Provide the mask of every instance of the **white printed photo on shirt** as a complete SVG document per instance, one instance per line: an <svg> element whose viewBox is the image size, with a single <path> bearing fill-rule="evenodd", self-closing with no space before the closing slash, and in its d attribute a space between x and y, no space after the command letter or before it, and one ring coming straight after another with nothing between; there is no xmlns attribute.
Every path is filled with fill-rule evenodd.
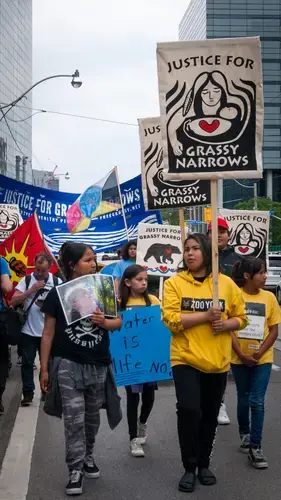
<svg viewBox="0 0 281 500"><path fill-rule="evenodd" d="M243 339L255 340L259 341L263 341L264 337L265 327L265 320L266 308L265 304L258 303L254 303L246 302L246 312L248 320L248 324L246 328L238 332L238 338Z"/></svg>
<svg viewBox="0 0 281 500"><path fill-rule="evenodd" d="M262 176L263 98L260 41L258 37L251 37L161 43L157 43L157 56L160 108L162 127L164 174L170 179L197 179L240 178L257 178Z"/></svg>
<svg viewBox="0 0 281 500"><path fill-rule="evenodd" d="M221 217L225 218L229 226L230 232L229 244L234 247L235 253L241 256L248 257L246 256L258 257L266 261L268 257L269 232L270 220L270 212L249 210L250 211L220 209L219 214Z"/></svg>
<svg viewBox="0 0 281 500"><path fill-rule="evenodd" d="M161 121L160 117L151 117L153 118L138 119L141 150L141 160L142 188L145 206L147 210L163 209L168 208L178 208L192 206L206 205L211 203L210 194L210 182L195 180L191 181L173 180L166 180L163 171L163 153L161 131Z"/></svg>
<svg viewBox="0 0 281 500"><path fill-rule="evenodd" d="M88 317L98 310L104 312L105 316L112 317L116 317L117 313L117 306L112 276L103 275L97 274L99 275L87 275L68 282L64 283L56 288L68 326L77 321Z"/></svg>
<svg viewBox="0 0 281 500"><path fill-rule="evenodd" d="M152 224L147 224L139 223L138 227L137 256L136 263L144 267L149 275L160 276L171 276L175 274L179 265L182 260L182 252L181 231L179 226L172 226Z"/></svg>

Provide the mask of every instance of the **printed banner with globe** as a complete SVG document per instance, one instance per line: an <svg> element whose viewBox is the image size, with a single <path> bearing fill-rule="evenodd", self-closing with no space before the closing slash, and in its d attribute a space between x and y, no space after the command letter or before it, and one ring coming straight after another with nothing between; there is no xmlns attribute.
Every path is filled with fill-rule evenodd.
<svg viewBox="0 0 281 500"><path fill-rule="evenodd" d="M95 217L115 211L122 208L120 189L118 182L116 167L108 175L85 190L68 210L66 214L66 218L68 230L72 233L84 231L90 226L91 220Z"/></svg>

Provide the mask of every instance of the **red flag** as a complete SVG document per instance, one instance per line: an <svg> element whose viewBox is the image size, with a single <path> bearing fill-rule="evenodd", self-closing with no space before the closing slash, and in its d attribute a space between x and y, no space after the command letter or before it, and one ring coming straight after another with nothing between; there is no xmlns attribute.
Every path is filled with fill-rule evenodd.
<svg viewBox="0 0 281 500"><path fill-rule="evenodd" d="M58 269L53 256L44 241L43 235L41 231L36 213L35 213L25 221L5 240L0 245L0 253L5 259L9 265L14 286L16 286L18 283L25 275L30 274L34 271L34 260L36 255L41 252L48 252L54 260L54 264L50 270L53 273L57 273Z"/></svg>

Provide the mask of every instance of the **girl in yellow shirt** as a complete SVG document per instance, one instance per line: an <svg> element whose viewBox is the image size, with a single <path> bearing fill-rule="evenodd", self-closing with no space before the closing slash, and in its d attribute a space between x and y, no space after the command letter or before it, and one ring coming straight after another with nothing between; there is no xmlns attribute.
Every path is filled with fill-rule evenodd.
<svg viewBox="0 0 281 500"><path fill-rule="evenodd" d="M274 295L270 292L263 290L266 280L266 265L261 259L250 257L237 262L233 269L233 278L237 285L242 288L242 293L246 303L246 310L248 318L248 324L246 328L232 334L233 340L233 350L231 366L237 389L237 415L241 441L240 450L248 455L249 460L254 468L260 469L268 467L267 460L262 451L261 445L264 416L264 404L265 396L270 377L273 360L273 346L278 334L278 325L281 321L281 315L280 308ZM249 414L251 410L251 424Z"/></svg>
<svg viewBox="0 0 281 500"><path fill-rule="evenodd" d="M144 451L142 447L146 442L147 438L147 421L154 405L155 389L157 389L157 384L154 382L146 382L148 383L139 384L125 387L127 395L127 416L130 440L130 451L132 456L137 457L144 457ZM135 264L127 267L121 279L119 291L121 310L157 305L161 302L155 296L148 294L147 288L148 284L147 277L147 273L143 267ZM138 409L140 397L139 393L142 393L142 404L139 419L138 416Z"/></svg>

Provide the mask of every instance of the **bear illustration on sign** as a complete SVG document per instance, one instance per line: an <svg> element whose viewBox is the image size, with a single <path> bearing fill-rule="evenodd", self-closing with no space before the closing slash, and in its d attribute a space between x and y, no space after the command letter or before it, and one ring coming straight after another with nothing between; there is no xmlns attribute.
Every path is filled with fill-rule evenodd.
<svg viewBox="0 0 281 500"><path fill-rule="evenodd" d="M173 254L180 254L182 253L180 249L176 246L169 244L153 243L147 250L144 260L146 263L153 256L157 263L162 264L166 264L168 259L172 265L174 261L172 257Z"/></svg>

